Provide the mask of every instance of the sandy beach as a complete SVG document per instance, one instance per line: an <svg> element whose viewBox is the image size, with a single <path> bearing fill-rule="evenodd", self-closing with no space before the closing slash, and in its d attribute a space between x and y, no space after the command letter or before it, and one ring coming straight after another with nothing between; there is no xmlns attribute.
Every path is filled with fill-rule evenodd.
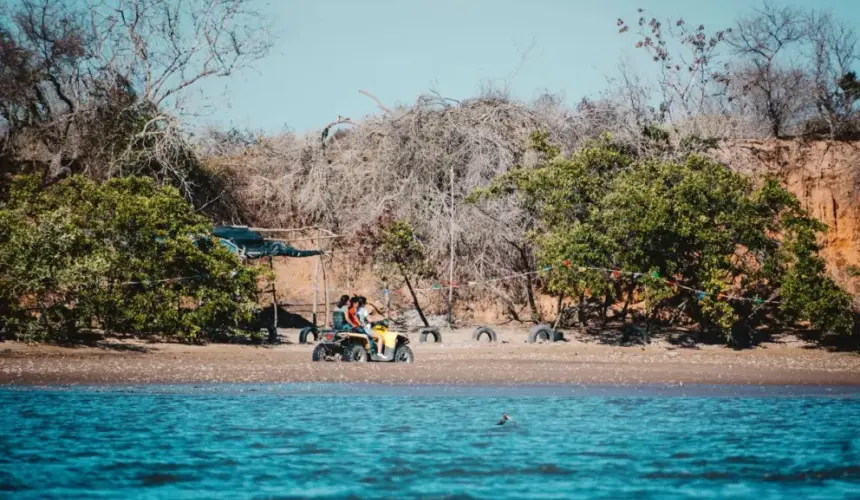
<svg viewBox="0 0 860 500"><path fill-rule="evenodd" d="M539 344L526 344L526 329L498 329L498 342L493 344L472 342L470 330L443 331L443 344L419 343L416 334L410 334L416 359L414 364L311 362L312 345L298 345L296 331L281 331L285 343L277 346L156 344L130 341L107 341L100 347L64 347L0 342L0 385L231 382L357 382L391 384L491 384L506 385L539 384L673 384L860 385L860 355L853 353L835 353L813 348L796 341L767 343L753 349L738 351L718 346L700 346L696 348L678 348L659 340L645 346L618 347L579 340Z"/></svg>

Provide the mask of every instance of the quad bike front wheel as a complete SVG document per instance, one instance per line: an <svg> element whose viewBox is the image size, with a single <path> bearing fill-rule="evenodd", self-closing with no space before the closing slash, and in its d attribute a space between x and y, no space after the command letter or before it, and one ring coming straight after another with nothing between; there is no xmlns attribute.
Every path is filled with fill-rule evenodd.
<svg viewBox="0 0 860 500"><path fill-rule="evenodd" d="M362 345L358 344L350 344L344 346L343 349L342 360L345 362L368 362L368 353Z"/></svg>
<svg viewBox="0 0 860 500"><path fill-rule="evenodd" d="M394 358L394 362L413 363L414 361L414 355L411 349L408 346L402 345L395 350Z"/></svg>

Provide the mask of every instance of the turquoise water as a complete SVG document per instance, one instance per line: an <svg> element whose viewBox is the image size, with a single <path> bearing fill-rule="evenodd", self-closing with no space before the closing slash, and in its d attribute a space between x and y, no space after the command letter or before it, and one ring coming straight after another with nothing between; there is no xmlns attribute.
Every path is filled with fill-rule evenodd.
<svg viewBox="0 0 860 500"><path fill-rule="evenodd" d="M581 387L384 387L349 385L276 384L272 385L194 385L0 389L0 498L443 498L738 498L762 500L772 498L860 498L860 388L639 387L635 388ZM494 425L503 411L513 416L515 424Z"/></svg>

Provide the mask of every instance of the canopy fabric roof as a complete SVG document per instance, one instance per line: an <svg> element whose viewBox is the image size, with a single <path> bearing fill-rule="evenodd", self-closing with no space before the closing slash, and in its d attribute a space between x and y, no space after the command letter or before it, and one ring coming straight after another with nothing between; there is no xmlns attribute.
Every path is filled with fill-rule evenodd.
<svg viewBox="0 0 860 500"><path fill-rule="evenodd" d="M239 253L251 259L274 256L301 257L308 257L322 254L321 250L299 250L285 243L278 241L267 240L261 235L245 226L216 226L213 232L214 236L220 239L220 243L235 253Z"/></svg>

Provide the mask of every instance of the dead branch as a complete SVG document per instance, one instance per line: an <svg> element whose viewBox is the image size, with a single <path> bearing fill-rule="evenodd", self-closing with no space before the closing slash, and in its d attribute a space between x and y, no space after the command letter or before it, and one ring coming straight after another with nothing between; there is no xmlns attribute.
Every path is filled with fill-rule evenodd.
<svg viewBox="0 0 860 500"><path fill-rule="evenodd" d="M360 93L367 96L373 100L377 105L377 107L386 113L390 114L392 113L390 109L384 106L380 100L375 96L367 91L363 90L359 90L359 94Z"/></svg>

